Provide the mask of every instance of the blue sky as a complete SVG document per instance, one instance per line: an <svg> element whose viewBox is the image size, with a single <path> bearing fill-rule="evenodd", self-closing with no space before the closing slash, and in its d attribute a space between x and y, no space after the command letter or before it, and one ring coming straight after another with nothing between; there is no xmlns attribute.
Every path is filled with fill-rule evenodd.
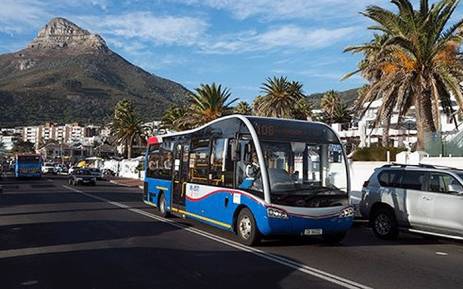
<svg viewBox="0 0 463 289"><path fill-rule="evenodd" d="M30 0L0 0L0 53L12 52L24 47L51 17L61 16L92 32L102 35L109 47L133 63L157 75L174 80L192 90L201 83L218 82L231 89L233 96L249 101L259 94L261 84L267 77L285 75L290 79L302 82L306 93L323 92L330 89L343 90L360 86L364 81L359 77L340 82L341 76L355 68L358 57L341 52L346 46L367 41L372 34L366 29L369 22L359 14L368 4L391 5L385 0L191 0L122 0L118 1L102 0L50 0L46 1Z"/></svg>

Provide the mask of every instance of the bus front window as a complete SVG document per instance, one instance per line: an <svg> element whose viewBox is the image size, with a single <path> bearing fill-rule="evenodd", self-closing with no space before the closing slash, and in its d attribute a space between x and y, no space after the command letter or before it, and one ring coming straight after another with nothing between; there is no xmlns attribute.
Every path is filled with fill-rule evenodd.
<svg viewBox="0 0 463 289"><path fill-rule="evenodd" d="M313 144L293 142L263 142L262 147L268 173L272 203L291 206L306 207L322 207L344 205L347 203L347 172L341 144Z"/></svg>

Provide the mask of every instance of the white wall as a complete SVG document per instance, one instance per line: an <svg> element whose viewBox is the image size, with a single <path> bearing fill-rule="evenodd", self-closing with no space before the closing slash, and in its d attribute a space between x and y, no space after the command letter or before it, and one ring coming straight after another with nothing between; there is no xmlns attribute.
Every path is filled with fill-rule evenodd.
<svg viewBox="0 0 463 289"><path fill-rule="evenodd" d="M351 181L351 191L361 191L364 182L368 180L373 173L374 169L382 166L388 164L387 162L367 162L358 161L350 163Z"/></svg>
<svg viewBox="0 0 463 289"><path fill-rule="evenodd" d="M463 169L463 157L424 157L421 161L422 164L427 164L441 166L453 167L454 168Z"/></svg>
<svg viewBox="0 0 463 289"><path fill-rule="evenodd" d="M105 169L109 169L116 173L117 176L125 178L140 179L144 179L144 172L138 172L136 169L138 165L142 162L143 162L143 158L138 157L140 158L131 159L127 159L120 161L112 160L108 160L104 162L103 168Z"/></svg>
<svg viewBox="0 0 463 289"><path fill-rule="evenodd" d="M365 162L357 161L355 162L350 162L351 186L351 191L350 200L351 204L358 204L361 199L361 193L362 187L364 182L368 180L373 173L375 169L389 163L385 162Z"/></svg>

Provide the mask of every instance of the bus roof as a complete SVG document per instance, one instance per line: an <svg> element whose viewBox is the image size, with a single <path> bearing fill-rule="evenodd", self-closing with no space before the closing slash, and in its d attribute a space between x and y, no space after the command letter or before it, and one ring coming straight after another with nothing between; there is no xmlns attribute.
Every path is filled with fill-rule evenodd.
<svg viewBox="0 0 463 289"><path fill-rule="evenodd" d="M304 141L308 139L321 140L323 138L324 142L333 143L339 143L339 139L335 132L328 126L325 123L300 120L286 119L266 117L235 115L230 115L217 119L197 128L189 130L161 135L155 136L150 138L149 144L161 143L163 138L179 136L197 132L215 123L228 119L239 119L246 123L251 125L256 131L258 136L261 138L269 138L290 139L295 141L299 140Z"/></svg>

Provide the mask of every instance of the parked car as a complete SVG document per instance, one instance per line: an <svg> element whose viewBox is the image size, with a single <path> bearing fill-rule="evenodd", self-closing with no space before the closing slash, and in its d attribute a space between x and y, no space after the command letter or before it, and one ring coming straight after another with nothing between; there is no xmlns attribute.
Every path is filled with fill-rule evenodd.
<svg viewBox="0 0 463 289"><path fill-rule="evenodd" d="M75 166L71 166L68 170L68 175L70 175L75 171L80 169L80 167Z"/></svg>
<svg viewBox="0 0 463 289"><path fill-rule="evenodd" d="M69 184L74 186L86 184L91 185L96 185L96 177L93 175L91 173L88 169L78 169L76 170L75 170L70 174L68 182Z"/></svg>
<svg viewBox="0 0 463 289"><path fill-rule="evenodd" d="M55 172L58 174L67 174L68 170L66 169L65 165L61 164L56 164L54 165L55 167Z"/></svg>
<svg viewBox="0 0 463 289"><path fill-rule="evenodd" d="M55 174L56 172L55 167L53 163L44 163L42 166L42 173L45 174Z"/></svg>
<svg viewBox="0 0 463 289"><path fill-rule="evenodd" d="M382 239L396 239L400 228L411 232L427 234L463 240L463 216L461 212L463 208L463 170L426 165L397 165L393 164L378 168L364 185L362 192L362 198L359 205L361 213L364 217L369 219L374 233L378 237Z"/></svg>
<svg viewBox="0 0 463 289"><path fill-rule="evenodd" d="M103 175L102 171L98 168L88 168L88 169L91 173L92 175L96 177L97 180L103 180Z"/></svg>
<svg viewBox="0 0 463 289"><path fill-rule="evenodd" d="M116 176L116 173L115 172L111 170L106 168L107 169L103 169L102 172L103 176L105 177Z"/></svg>

